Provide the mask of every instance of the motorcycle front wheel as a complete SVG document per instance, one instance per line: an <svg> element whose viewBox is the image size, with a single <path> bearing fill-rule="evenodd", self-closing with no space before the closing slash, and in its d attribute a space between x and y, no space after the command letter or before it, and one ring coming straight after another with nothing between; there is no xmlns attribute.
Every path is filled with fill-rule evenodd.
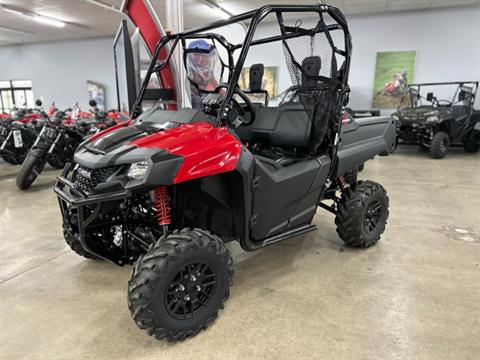
<svg viewBox="0 0 480 360"><path fill-rule="evenodd" d="M41 149L37 149L28 153L27 157L26 157L18 174L16 179L16 183L17 187L21 190L25 190L29 188L33 183L37 177L42 171L44 167L46 162L45 157Z"/></svg>

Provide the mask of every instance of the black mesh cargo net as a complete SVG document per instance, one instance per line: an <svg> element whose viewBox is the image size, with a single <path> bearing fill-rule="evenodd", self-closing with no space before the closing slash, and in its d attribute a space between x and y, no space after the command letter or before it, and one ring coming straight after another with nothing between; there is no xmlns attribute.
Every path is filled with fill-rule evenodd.
<svg viewBox="0 0 480 360"><path fill-rule="evenodd" d="M345 52L336 48L333 42L329 29L323 18L323 14L319 14L319 19L317 24L314 28L308 29L301 28L300 20L294 27L284 25L282 15L278 12L277 17L283 39L283 48L287 66L292 82L295 87L297 96L304 107L311 121L310 145L308 150L310 154L317 154L326 150L333 145L339 124L339 119L343 98L340 94L343 89L337 64L336 54L344 56Z"/></svg>

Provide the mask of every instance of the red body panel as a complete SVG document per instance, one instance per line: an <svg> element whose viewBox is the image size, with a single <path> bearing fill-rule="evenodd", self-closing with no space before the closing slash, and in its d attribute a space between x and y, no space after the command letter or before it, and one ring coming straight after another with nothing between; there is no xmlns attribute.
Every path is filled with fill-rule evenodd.
<svg viewBox="0 0 480 360"><path fill-rule="evenodd" d="M80 118L84 118L93 117L93 114L90 112L85 112L81 111L78 113L78 117Z"/></svg>
<svg viewBox="0 0 480 360"><path fill-rule="evenodd" d="M24 114L26 115L22 118L15 121L19 122L23 124L26 124L38 119L42 118L43 117L39 114L35 113L30 113L32 114Z"/></svg>
<svg viewBox="0 0 480 360"><path fill-rule="evenodd" d="M149 10L143 0L131 0L127 3L125 11L133 22L139 29L142 36L151 54L154 53L157 43L166 34L161 34L155 23ZM167 65L159 74L163 88L168 89L173 89L176 94L175 83L173 73L170 65ZM167 55L164 47L159 54L159 59L166 59ZM177 108L176 104L170 104L166 107L170 110L176 110Z"/></svg>
<svg viewBox="0 0 480 360"><path fill-rule="evenodd" d="M179 183L202 177L213 175L234 170L240 157L242 149L242 145L240 141L229 132L227 128L223 127L217 128L208 123L195 123L182 125L176 128L170 129L156 133L134 141L130 143L138 147L156 148L165 150L174 155L182 156L184 160L174 179L174 183Z"/></svg>
<svg viewBox="0 0 480 360"><path fill-rule="evenodd" d="M75 120L71 118L67 118L67 119L62 120L62 124L67 125L74 125L76 121Z"/></svg>
<svg viewBox="0 0 480 360"><path fill-rule="evenodd" d="M125 118L129 118L129 114L126 112L118 112L114 111L116 112L111 112L107 113L107 117L111 120L113 120L117 122L124 120Z"/></svg>
<svg viewBox="0 0 480 360"><path fill-rule="evenodd" d="M50 116L53 116L57 110L57 109L53 104L49 109L47 114Z"/></svg>

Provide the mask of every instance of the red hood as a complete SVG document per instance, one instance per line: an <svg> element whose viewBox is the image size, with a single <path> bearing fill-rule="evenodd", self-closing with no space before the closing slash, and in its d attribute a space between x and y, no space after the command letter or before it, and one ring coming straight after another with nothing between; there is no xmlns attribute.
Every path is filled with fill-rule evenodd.
<svg viewBox="0 0 480 360"><path fill-rule="evenodd" d="M183 124L175 128L168 129L133 141L129 144L139 147L162 149L173 155L182 156L184 160L174 180L174 184L196 178L207 176L234 170L240 156L242 148L241 142L234 136L230 133L226 127L215 127L208 123L201 122L192 124Z"/></svg>

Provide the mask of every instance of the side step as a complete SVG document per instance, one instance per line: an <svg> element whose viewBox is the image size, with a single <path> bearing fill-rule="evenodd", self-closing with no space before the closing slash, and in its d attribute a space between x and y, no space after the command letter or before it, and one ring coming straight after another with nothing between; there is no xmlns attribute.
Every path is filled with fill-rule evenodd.
<svg viewBox="0 0 480 360"><path fill-rule="evenodd" d="M288 230L284 232L265 239L261 241L252 241L252 250L264 247L290 238L296 236L315 230L317 229L316 225L305 225L292 229Z"/></svg>

